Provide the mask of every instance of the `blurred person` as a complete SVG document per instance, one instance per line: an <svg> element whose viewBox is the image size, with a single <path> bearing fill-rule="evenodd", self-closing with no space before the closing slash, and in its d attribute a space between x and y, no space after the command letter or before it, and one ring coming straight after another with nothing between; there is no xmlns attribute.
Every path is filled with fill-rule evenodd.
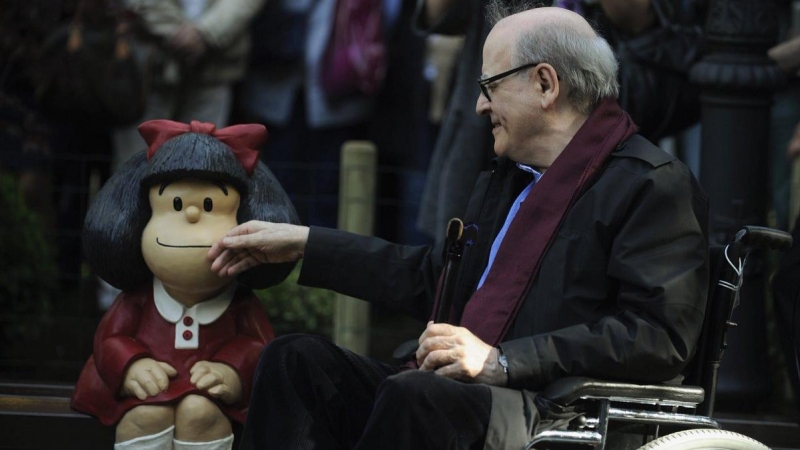
<svg viewBox="0 0 800 450"><path fill-rule="evenodd" d="M456 68L448 107L444 115L428 168L428 172L423 190L417 228L437 241L441 241L447 222L464 211L474 182L478 175L488 164L494 155L492 149L491 125L485 118L474 115L475 80L480 72L482 48L491 26L485 19L485 9L488 2L484 0L418 0L414 25L419 31L430 34L453 35L464 35L464 42Z"/></svg>
<svg viewBox="0 0 800 450"><path fill-rule="evenodd" d="M245 73L251 44L248 29L249 22L261 8L266 0L124 0L124 4L137 18L140 43L135 50L151 69L151 89L145 114L135 124L154 119L169 119L188 123L192 120L214 123L221 128L228 123L232 102L233 83L242 79ZM115 130L113 167L117 168L143 147L136 126L132 126Z"/></svg>
<svg viewBox="0 0 800 450"><path fill-rule="evenodd" d="M427 116L434 89L434 79L441 78L436 74L449 75L452 71L448 68L435 68L430 64L428 40L414 31L410 24L416 8L414 2L403 2L392 20L388 21L387 68L383 87L377 97L369 125L369 138L378 148L378 164L376 224L375 235L394 241L407 244L420 245L428 243L430 238L418 231L415 224L428 163L436 137L437 125Z"/></svg>
<svg viewBox="0 0 800 450"><path fill-rule="evenodd" d="M333 227L337 225L340 151L344 141L367 137L367 123L373 110L374 96L360 93L334 99L327 94L321 80L326 48L332 35L336 14L337 0L271 0L253 23L254 51L249 73L237 95L237 113L243 120L266 123L271 135L262 153L262 159L267 162L292 199L303 223Z"/></svg>

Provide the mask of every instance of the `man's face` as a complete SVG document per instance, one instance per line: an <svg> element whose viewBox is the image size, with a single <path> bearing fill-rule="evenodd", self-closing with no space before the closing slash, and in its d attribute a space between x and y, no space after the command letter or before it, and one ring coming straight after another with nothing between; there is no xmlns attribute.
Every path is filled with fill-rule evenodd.
<svg viewBox="0 0 800 450"><path fill-rule="evenodd" d="M142 253L148 267L168 288L201 295L207 293L212 296L232 280L228 278L222 278L210 270L211 261L207 257L208 249L237 223L237 213L240 201L240 194L230 185L221 186L210 182L193 179L185 179L165 185L151 186L149 193L152 215L142 234Z"/></svg>
<svg viewBox="0 0 800 450"><path fill-rule="evenodd" d="M519 157L526 148L529 141L535 137L540 124L536 120L538 110L534 90L532 67L501 79L486 86L491 96L491 102L483 94L479 95L476 106L476 113L490 117L492 125L492 131L495 142L494 151L499 156L505 156L522 163ZM496 28L488 35L483 51L482 78L487 78L512 69L511 56L516 38L508 28Z"/></svg>

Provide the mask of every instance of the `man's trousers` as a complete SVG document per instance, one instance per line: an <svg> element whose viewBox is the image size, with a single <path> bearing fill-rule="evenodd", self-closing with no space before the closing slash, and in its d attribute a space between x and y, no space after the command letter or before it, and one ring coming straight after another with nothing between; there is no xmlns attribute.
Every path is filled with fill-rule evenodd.
<svg viewBox="0 0 800 450"><path fill-rule="evenodd" d="M264 350L255 376L248 418L242 436L241 450L294 450L328 449L387 450L393 449L438 450L479 450L483 448L491 407L491 393L486 385L462 383L427 372L408 370L401 372L397 368L360 356L338 346L323 338L303 335L289 335L275 340Z"/></svg>

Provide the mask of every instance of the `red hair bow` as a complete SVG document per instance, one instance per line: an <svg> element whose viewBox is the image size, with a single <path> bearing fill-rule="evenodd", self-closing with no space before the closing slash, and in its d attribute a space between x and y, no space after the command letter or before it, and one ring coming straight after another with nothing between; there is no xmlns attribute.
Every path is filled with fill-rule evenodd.
<svg viewBox="0 0 800 450"><path fill-rule="evenodd" d="M165 141L173 137L190 132L209 135L226 144L232 151L243 167L248 176L252 175L258 163L259 147L265 143L267 138L267 132L266 127L260 124L247 124L235 125L217 130L214 124L201 122L192 120L189 124L168 120L151 120L141 124L138 129L148 146L147 157L148 162Z"/></svg>

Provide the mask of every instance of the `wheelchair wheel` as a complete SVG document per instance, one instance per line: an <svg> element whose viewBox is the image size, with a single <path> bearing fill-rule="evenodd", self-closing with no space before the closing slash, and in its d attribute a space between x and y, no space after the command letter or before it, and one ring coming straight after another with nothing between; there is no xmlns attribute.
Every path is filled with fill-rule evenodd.
<svg viewBox="0 0 800 450"><path fill-rule="evenodd" d="M663 436L639 448L639 450L681 450L704 449L751 450L770 450L768 447L755 440L743 435L729 431L713 429L695 429L691 430L687 430Z"/></svg>

